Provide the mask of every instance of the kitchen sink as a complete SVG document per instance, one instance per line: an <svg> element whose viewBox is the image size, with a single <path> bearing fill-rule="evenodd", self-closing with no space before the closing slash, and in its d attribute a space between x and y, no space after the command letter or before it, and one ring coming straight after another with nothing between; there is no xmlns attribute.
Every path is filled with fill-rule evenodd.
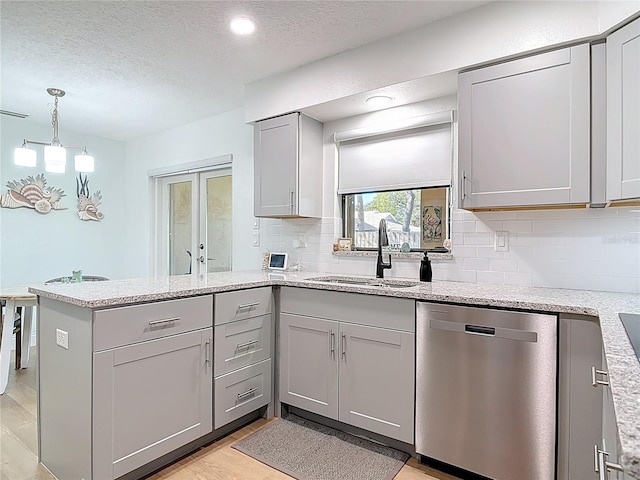
<svg viewBox="0 0 640 480"><path fill-rule="evenodd" d="M399 280L386 279L355 277L327 276L323 277L314 277L307 279L309 281L342 285L348 285L374 287L391 288L411 288L419 285L419 282Z"/></svg>

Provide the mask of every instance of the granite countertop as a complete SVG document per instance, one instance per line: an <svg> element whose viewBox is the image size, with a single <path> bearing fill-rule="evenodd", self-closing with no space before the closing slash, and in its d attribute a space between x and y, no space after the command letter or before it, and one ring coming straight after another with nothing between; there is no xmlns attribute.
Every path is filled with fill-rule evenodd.
<svg viewBox="0 0 640 480"><path fill-rule="evenodd" d="M407 288L394 288L371 286L321 283L310 279L330 275L326 273L315 272L272 274L265 272L227 272L199 276L179 276L65 284L30 286L29 291L40 296L87 308L98 309L264 286L290 286L398 297L420 300L547 312L577 314L599 317L621 445L621 461L626 470L635 477L640 478L640 364L618 315L619 312L640 314L640 295L632 294L482 284L436 281Z"/></svg>

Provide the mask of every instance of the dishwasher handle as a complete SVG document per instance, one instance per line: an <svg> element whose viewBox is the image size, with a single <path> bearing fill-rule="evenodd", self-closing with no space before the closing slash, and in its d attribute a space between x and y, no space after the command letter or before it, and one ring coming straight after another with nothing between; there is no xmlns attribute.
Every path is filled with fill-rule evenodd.
<svg viewBox="0 0 640 480"><path fill-rule="evenodd" d="M483 326L474 325L466 324L465 327L465 333L475 334L482 335L495 336L495 328Z"/></svg>
<svg viewBox="0 0 640 480"><path fill-rule="evenodd" d="M496 326L496 327L481 325L469 324L461 322L446 320L441 320L432 318L429 322L430 329L434 329L483 337L496 338L534 343L538 342L538 333L535 331L522 330Z"/></svg>

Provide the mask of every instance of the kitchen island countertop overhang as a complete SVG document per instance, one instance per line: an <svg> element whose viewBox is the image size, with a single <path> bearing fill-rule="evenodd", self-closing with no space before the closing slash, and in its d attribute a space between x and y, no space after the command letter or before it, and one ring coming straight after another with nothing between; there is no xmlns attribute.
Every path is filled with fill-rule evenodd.
<svg viewBox="0 0 640 480"><path fill-rule="evenodd" d="M37 295L77 306L96 310L136 304L267 286L287 286L405 298L424 301L563 314L573 314L599 317L620 439L621 459L624 467L631 474L640 479L640 364L618 315L620 313L640 313L640 295L634 294L502 285L488 285L442 281L420 283L414 287L400 288L320 282L310 279L324 274L319 272L271 273L259 272L227 272L198 276L192 275L107 281L75 284L30 286L29 291Z"/></svg>

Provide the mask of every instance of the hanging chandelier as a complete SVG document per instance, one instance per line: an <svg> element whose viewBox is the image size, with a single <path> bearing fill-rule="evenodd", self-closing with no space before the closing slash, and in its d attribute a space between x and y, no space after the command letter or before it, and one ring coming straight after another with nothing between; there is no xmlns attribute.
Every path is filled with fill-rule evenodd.
<svg viewBox="0 0 640 480"><path fill-rule="evenodd" d="M37 162L37 154L35 150L29 147L30 144L35 145L44 145L44 155L45 171L55 173L64 173L66 166L66 150L68 149L81 151L74 158L74 166L76 171L81 172L94 172L94 157L88 154L86 147L79 147L63 146L58 137L58 100L65 95L65 91L57 88L48 88L47 92L55 98L52 114L53 139L50 143L35 141L24 139L21 147L15 148L14 153L14 164L19 166L30 167L35 167Z"/></svg>

